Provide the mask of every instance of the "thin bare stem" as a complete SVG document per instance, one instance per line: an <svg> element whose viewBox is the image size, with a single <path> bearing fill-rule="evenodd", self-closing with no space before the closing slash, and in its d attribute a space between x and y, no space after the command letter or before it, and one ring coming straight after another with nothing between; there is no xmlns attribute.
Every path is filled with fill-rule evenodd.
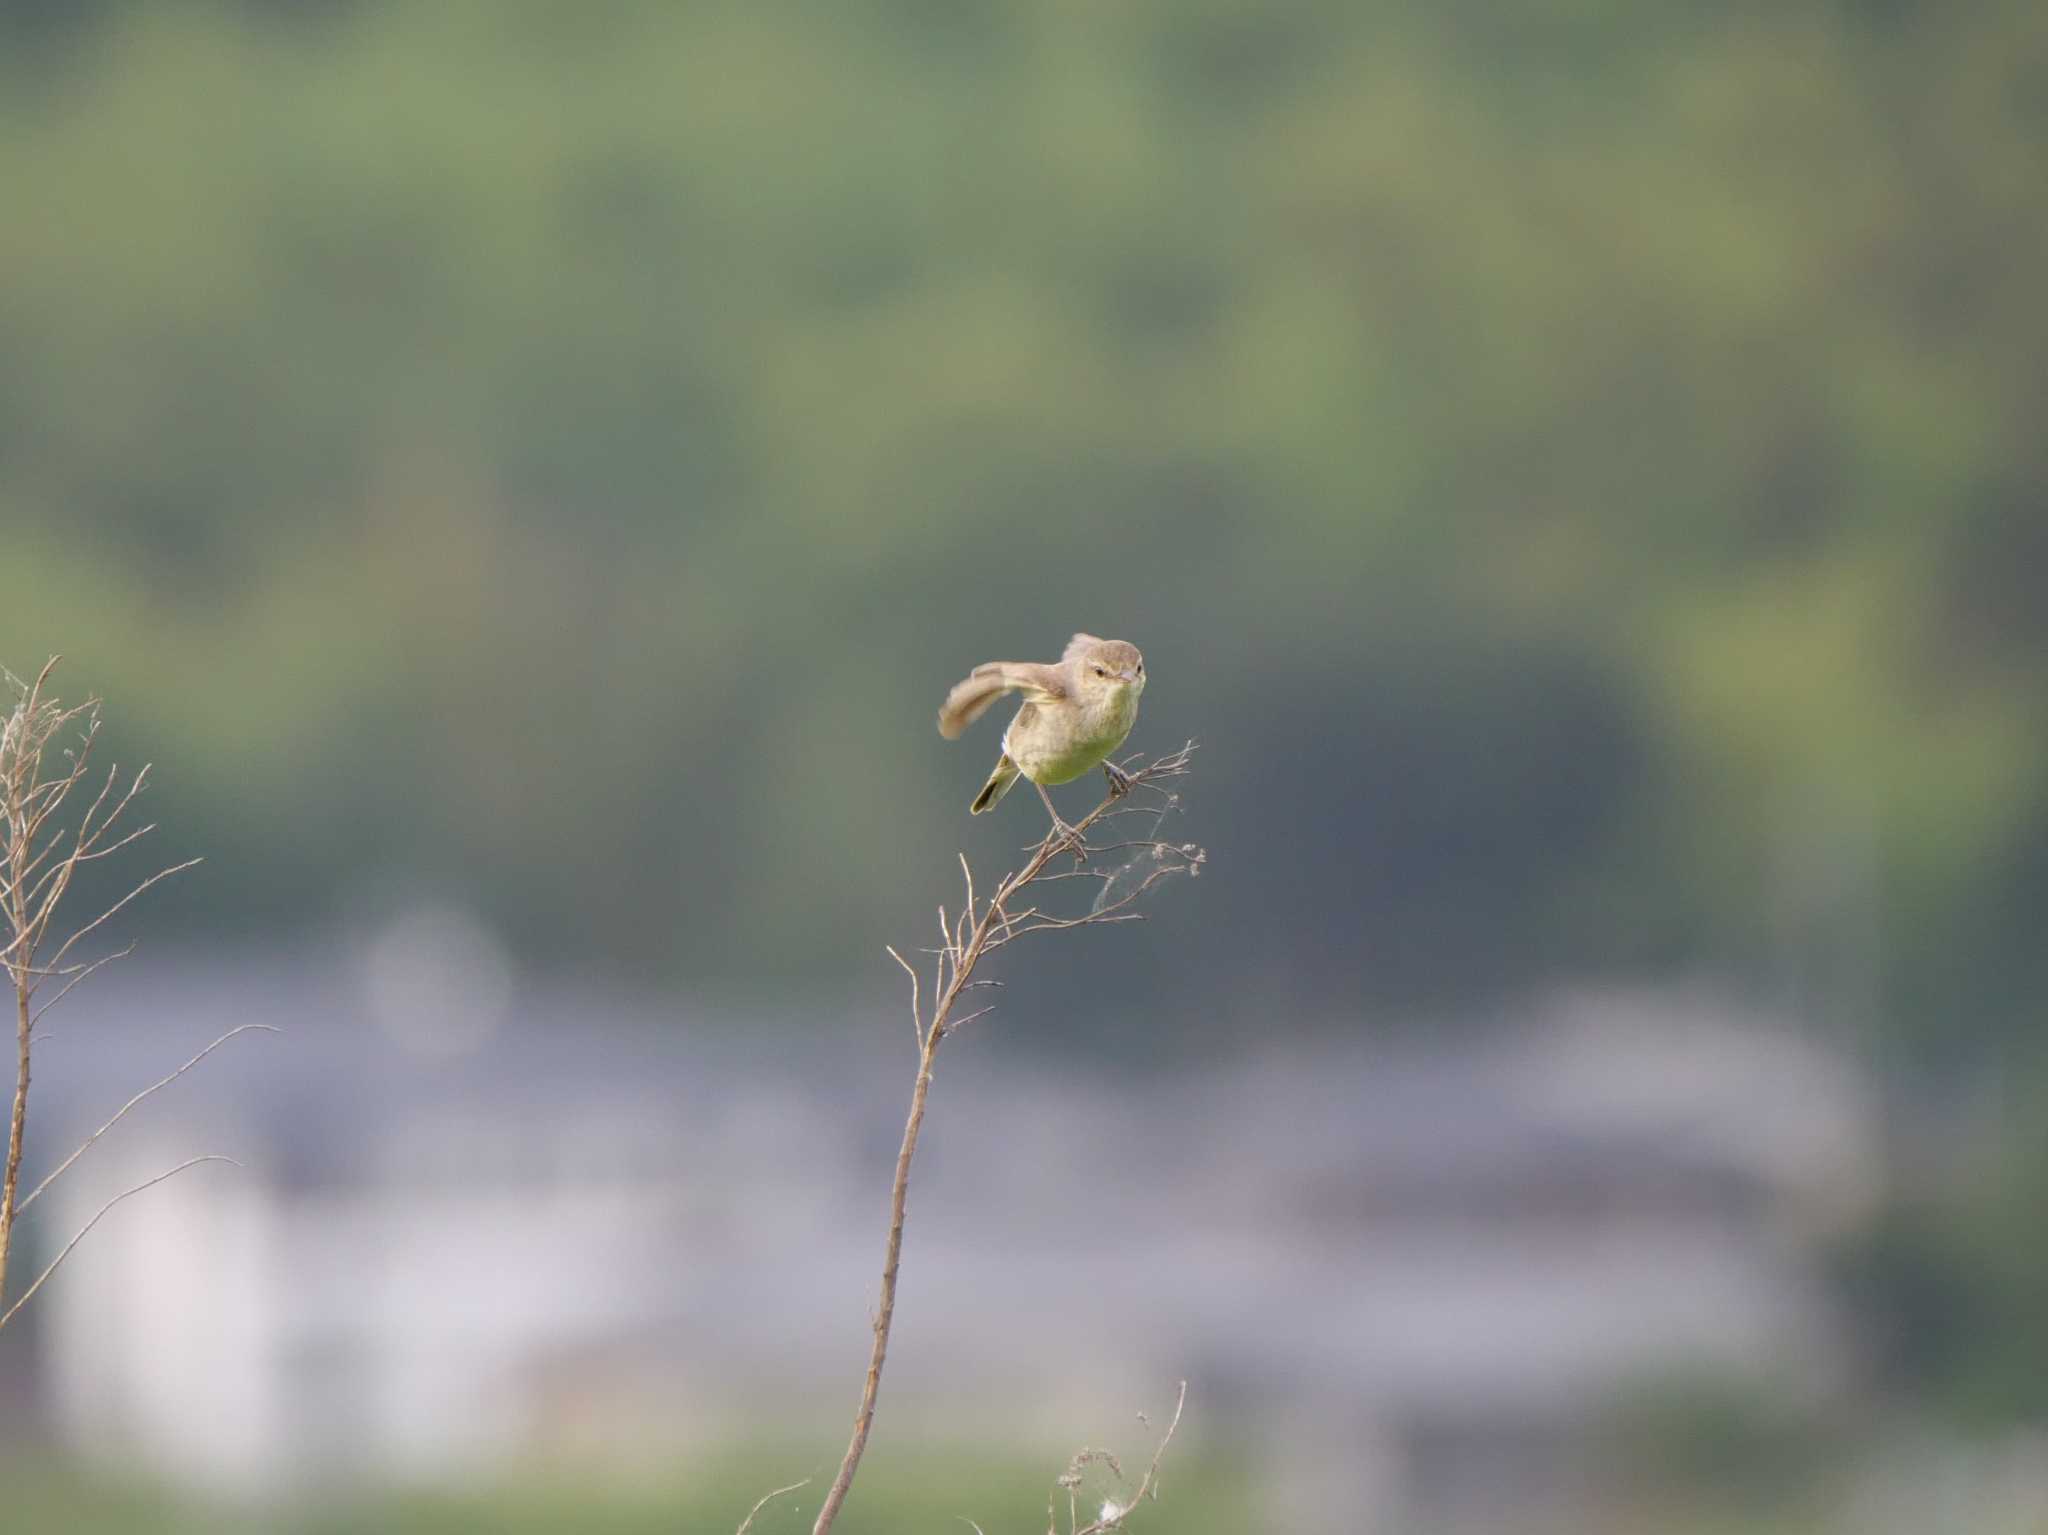
<svg viewBox="0 0 2048 1535"><path fill-rule="evenodd" d="M919 993L920 979L918 972L896 950L893 946L885 945L885 950L908 975L912 991L910 1009L918 1045L922 1051L924 1041L924 1031Z"/></svg>
<svg viewBox="0 0 2048 1535"><path fill-rule="evenodd" d="M98 698L67 708L47 696L46 685L60 658L52 656L31 684L4 673L18 697L0 719L0 963L13 994L16 1051L4 1160L0 1165L0 1302L5 1300L16 1218L133 1107L186 1071L228 1038L258 1024L231 1030L169 1076L138 1093L22 1200L19 1189L36 1022L88 976L129 952L127 947L87 963L64 963L73 950L153 885L198 863L193 859L152 874L45 955L41 953L81 864L115 855L153 829L150 825L113 836L123 816L149 782L147 764L124 783L118 765L111 765L70 829L54 822L86 780L102 723ZM0 1313L2 1329L114 1203L159 1181L159 1177L109 1201L13 1303ZM53 997L36 1004L39 989L52 978L63 981ZM75 746L62 747L59 740L75 731Z"/></svg>
<svg viewBox="0 0 2048 1535"><path fill-rule="evenodd" d="M16 1067L3 1174L0 1174L0 1298L4 1298L4 1290L13 1234L20 1163L22 1155L27 1101L31 1075L32 1014L30 1010L31 982L17 973L14 986L17 1015L17 1040Z"/></svg>
<svg viewBox="0 0 2048 1535"><path fill-rule="evenodd" d="M78 942L103 925L140 895L160 881L195 867L204 862L203 858L196 857L153 873L100 915L74 933L61 944L52 960L52 964L58 964Z"/></svg>
<svg viewBox="0 0 2048 1535"><path fill-rule="evenodd" d="M52 1008L62 1001L80 983L101 968L127 957L133 953L135 946L132 942L122 948L92 961L49 973L66 978L65 982L56 995L41 1003L35 1008L33 1018L37 1021Z"/></svg>
<svg viewBox="0 0 2048 1535"><path fill-rule="evenodd" d="M77 844L84 845L92 834L94 818L106 801L118 780L118 764L111 764L99 791L80 819L74 839ZM70 777L70 783L82 779L91 743L97 732L96 718L88 731L85 749L81 750L76 759ZM142 775L138 773L136 785L124 794L120 803L124 805L140 785ZM52 810L63 797L61 793L53 797L48 808Z"/></svg>
<svg viewBox="0 0 2048 1535"><path fill-rule="evenodd" d="M1074 1535L1099 1535L1102 1531L1121 1528L1124 1520L1134 1508L1148 1497L1157 1498L1156 1481L1160 1465L1182 1417L1187 1393L1187 1383L1183 1380L1180 1384L1175 1410L1142 1481L1129 1502L1105 1511L1104 1516L1074 1532Z"/></svg>
<svg viewBox="0 0 2048 1535"><path fill-rule="evenodd" d="M888 951L913 977L912 1007L920 1044L918 1068L891 1186L889 1224L870 1355L849 1446L814 1523L813 1535L828 1535L849 1491L871 1432L894 1313L906 1213L909 1177L923 1123L936 1052L949 1033L991 1010L985 1007L956 1020L952 1015L961 995L972 985L974 968L988 954L1026 933L1129 920L1122 910L1170 872L1197 870L1205 855L1192 846L1179 850L1180 864L1164 864L1118 902L1071 919L1044 917L1035 906L1015 915L1007 910L1009 900L1044 875L1049 862L1066 851L1086 852L1082 839L1090 826L1120 806L1125 796L1112 794L1067 832L1051 828L1018 871L1005 875L986 904L978 903L971 867L962 856L967 903L956 921L950 922L942 905L937 912L941 939L928 1021L919 1021L917 975L893 948ZM1130 773L1131 789L1156 788L1159 780L1184 775L1195 744L1189 741L1183 748Z"/></svg>
<svg viewBox="0 0 2048 1535"><path fill-rule="evenodd" d="M95 861L110 856L158 829L155 823L148 823L125 834L114 843L101 847L95 846L92 850L80 854L78 862L82 863Z"/></svg>
<svg viewBox="0 0 2048 1535"><path fill-rule="evenodd" d="M848 1492L871 1430L894 1309L906 1209L909 1172L924 1117L933 1059L944 1034L944 1010L950 1003L950 996L937 1008L925 1034L909 1112L892 1182L890 1220L879 1300L873 1324L873 1344L851 1442L815 1523L813 1535L829 1531Z"/></svg>
<svg viewBox="0 0 2048 1535"><path fill-rule="evenodd" d="M761 1498L753 1507L737 1528L735 1535L746 1535L756 1516L775 1498L797 1491L809 1485L812 1479L806 1478L800 1482L772 1490Z"/></svg>
<svg viewBox="0 0 2048 1535"><path fill-rule="evenodd" d="M111 809L95 824L94 819L105 799L105 789L81 820L78 833L78 841L88 849L96 845L121 817L133 801L146 787L153 765L145 764L136 773L126 789ZM118 765L109 768L108 787L116 780Z"/></svg>
<svg viewBox="0 0 2048 1535"><path fill-rule="evenodd" d="M16 1009L16 1063L4 1163L0 1176L0 1293L3 1297L11 1247L30 1078L33 1019L30 1004L35 984L35 940L27 882L32 868L34 832L50 803L61 800L82 769L77 765L47 790L40 776L45 746L65 717L42 704L42 689L58 658L52 657L0 727L0 817L7 835L6 858L9 874L4 913L8 941L4 952Z"/></svg>
<svg viewBox="0 0 2048 1535"><path fill-rule="evenodd" d="M104 1123L83 1141L20 1202L16 1213L25 1212L39 1196L130 1111L156 1092L172 1083L196 1066L215 1050L237 1035L252 1031L279 1033L279 1029L271 1025L251 1023L238 1026L223 1033L175 1070L134 1095Z"/></svg>
<svg viewBox="0 0 2048 1535"><path fill-rule="evenodd" d="M953 1020L949 1024L949 1032L957 1032L970 1023L995 1010L995 1005L991 1004Z"/></svg>
<svg viewBox="0 0 2048 1535"><path fill-rule="evenodd" d="M51 1262L0 1317L1 1330L40 1289L102 1218L121 1202L163 1182L181 1172L202 1163L221 1162L240 1167L240 1163L224 1155L210 1154L191 1158L110 1198L94 1214L71 1238Z"/></svg>

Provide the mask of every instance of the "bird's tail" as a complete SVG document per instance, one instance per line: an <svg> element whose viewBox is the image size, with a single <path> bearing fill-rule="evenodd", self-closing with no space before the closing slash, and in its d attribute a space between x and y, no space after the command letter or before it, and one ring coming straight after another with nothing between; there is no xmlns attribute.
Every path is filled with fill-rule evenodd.
<svg viewBox="0 0 2048 1535"><path fill-rule="evenodd" d="M970 806L971 814L980 814L993 808L1008 791L1020 775L1020 770L1005 753L999 759L989 778Z"/></svg>

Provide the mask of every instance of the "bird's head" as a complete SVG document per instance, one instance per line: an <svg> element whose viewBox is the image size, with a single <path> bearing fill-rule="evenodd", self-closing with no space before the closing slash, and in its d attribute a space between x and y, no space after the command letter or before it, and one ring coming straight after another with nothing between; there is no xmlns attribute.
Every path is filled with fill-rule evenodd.
<svg viewBox="0 0 2048 1535"><path fill-rule="evenodd" d="M1145 670L1142 655L1134 645L1120 640L1103 640L1089 645L1074 658L1078 684L1084 696L1109 697L1128 691L1134 695L1142 692L1145 684Z"/></svg>

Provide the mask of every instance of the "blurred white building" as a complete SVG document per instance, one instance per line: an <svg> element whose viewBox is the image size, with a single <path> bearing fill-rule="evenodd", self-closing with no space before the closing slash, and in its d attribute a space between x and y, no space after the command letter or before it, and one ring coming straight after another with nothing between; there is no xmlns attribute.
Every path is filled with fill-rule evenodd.
<svg viewBox="0 0 2048 1535"><path fill-rule="evenodd" d="M1707 1372L1824 1400L1842 1386L1849 1360L1814 1274L1815 1241L1870 1196L1872 1118L1853 1073L1785 1031L1663 997L1567 998L1535 1016L1441 1042L1323 1044L1132 1078L1021 1053L1027 1019L987 1019L947 1046L916 1178L887 1393L893 1430L1043 1447L1052 1465L1082 1441L1132 1444L1131 1417L1191 1379L1190 1437L1248 1444L1270 1469L1277 1511L1323 1522L1405 1514L1426 1529L1573 1505L1583 1437L1623 1390L1669 1371ZM239 1039L132 1115L59 1185L43 1231L68 1232L118 1188L202 1150L236 1155L244 1167L196 1167L110 1213L38 1303L45 1393L63 1441L77 1451L239 1489L325 1478L479 1476L534 1457L671 1460L763 1431L837 1438L857 1395L912 1042L903 1019L710 1022L564 990L486 988L492 1017L407 1021L407 996L459 1008L468 991L334 966L208 967L107 979L44 1050L37 1155L47 1165L79 1130L232 1023L278 1022L289 1034Z"/></svg>

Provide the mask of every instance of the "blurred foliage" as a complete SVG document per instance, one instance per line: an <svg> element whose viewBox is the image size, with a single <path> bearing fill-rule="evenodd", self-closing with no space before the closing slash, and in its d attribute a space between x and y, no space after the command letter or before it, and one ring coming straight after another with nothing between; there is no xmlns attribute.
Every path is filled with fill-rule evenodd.
<svg viewBox="0 0 2048 1535"><path fill-rule="evenodd" d="M683 1481L559 1475L486 1489L364 1497L339 1490L297 1502L280 1499L258 1512L177 1500L145 1488L127 1487L52 1463L27 1464L1 1459L10 1528L84 1535L273 1532L278 1535L548 1535L568 1529L593 1535L668 1535L675 1531L731 1531L764 1492L797 1478L790 1465L812 1465L816 1447L802 1455L751 1450L698 1467ZM888 1454L877 1447L834 1527L842 1535L867 1535L959 1525L963 1512L989 1529L1037 1528L1061 1465L1040 1466L983 1452ZM1197 1447L1196 1453L1164 1468L1160 1501L1131 1516L1131 1530L1219 1535L1251 1528L1250 1493L1244 1470L1229 1457ZM810 1529L832 1467L826 1466L809 1489L774 1500L753 1522L753 1535L784 1535Z"/></svg>
<svg viewBox="0 0 2048 1535"><path fill-rule="evenodd" d="M1611 1403L1601 1440L1606 1463L1600 1470L1634 1503L1633 1527L1669 1528L1710 1512L1739 1527L1818 1527L1829 1476L1839 1472L1843 1457L1817 1413L1754 1381L1695 1372L1643 1382Z"/></svg>
<svg viewBox="0 0 2048 1535"><path fill-rule="evenodd" d="M2035 1056L2032 1063L2006 1075L1997 1110L1960 1135L1951 1128L1945 1138L1957 1145L1931 1166L1915 1165L1903 1191L1868 1229L1856 1233L1837 1256L1837 1280L1862 1326L1881 1381L1895 1393L1938 1406L1960 1424L1979 1430L2014 1423L2048 1425L2048 1235L2040 1216L2048 1207L2048 1065Z"/></svg>
<svg viewBox="0 0 2048 1535"><path fill-rule="evenodd" d="M989 856L1036 830L1035 805L967 823L995 730L948 748L930 726L945 685L990 654L1047 655L1079 626L1137 639L1156 678L1134 747L1207 742L1191 820L1219 874L1116 969L1137 996L1202 1001L1190 1023L1447 999L1590 968L1707 967L1759 981L1868 962L1882 1016L1963 1048L2041 994L2048 873L2046 606L2048 12L2030 0L1449 4L844 0L773 5L354 0L165 6L13 0L0 8L0 561L0 657L19 670L57 649L162 768L157 814L211 864L177 899L191 923L248 936L352 916L412 886L474 902L537 962L611 963L701 986L838 977L926 922L959 842Z"/></svg>

